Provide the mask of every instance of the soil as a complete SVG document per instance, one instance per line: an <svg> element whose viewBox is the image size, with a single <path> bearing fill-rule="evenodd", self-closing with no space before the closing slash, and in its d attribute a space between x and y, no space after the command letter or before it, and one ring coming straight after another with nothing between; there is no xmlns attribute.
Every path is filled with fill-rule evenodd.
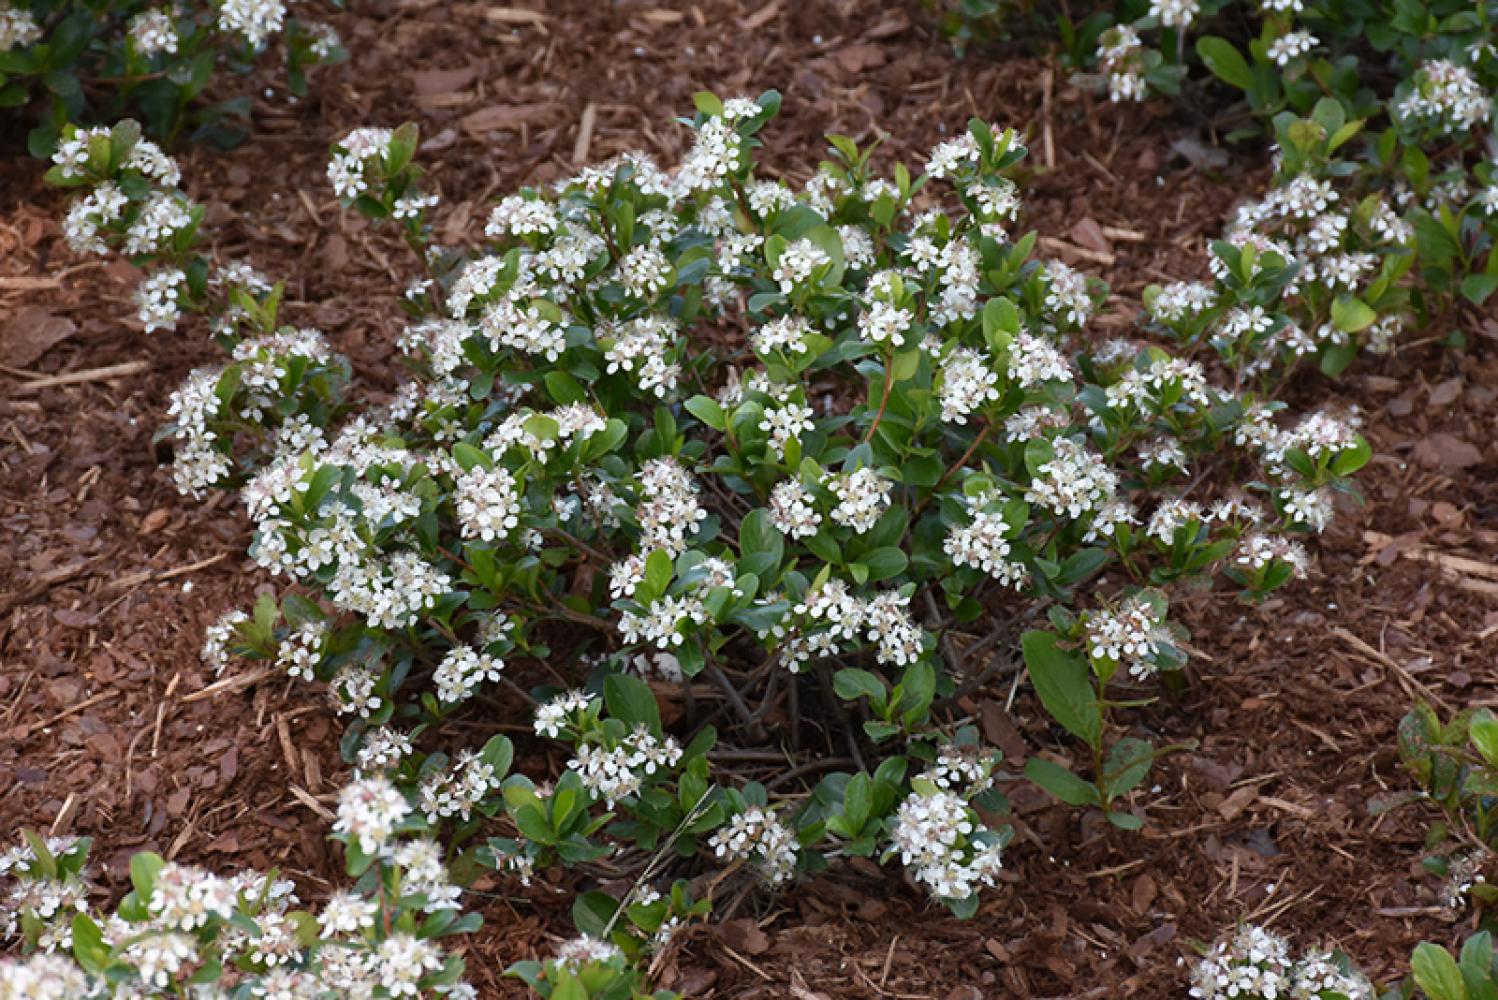
<svg viewBox="0 0 1498 1000"><path fill-rule="evenodd" d="M952 920L894 874L849 864L772 898L748 897L727 922L692 930L661 971L661 984L693 997L899 998L1162 997L1184 994L1182 959L1242 918L1345 949L1378 979L1397 978L1417 940L1457 941L1467 923L1437 906L1438 881L1419 866L1432 812L1419 806L1373 816L1369 804L1410 787L1395 756L1394 727L1416 697L1451 706L1498 704L1498 588L1440 557L1462 556L1492 565L1498 552L1498 321L1470 315L1427 332L1433 339L1462 328L1466 349L1426 344L1392 359L1364 358L1336 384L1309 374L1291 386L1296 405L1358 406L1377 456L1360 478L1364 494L1316 544L1312 577L1255 608L1202 592L1178 602L1197 652L1184 690L1125 720L1158 741L1199 741L1161 765L1135 803L1149 823L1130 835L1013 782L1017 836L1004 882L971 921ZM535 12L489 4L401 0L334 15L352 59L314 74L309 98L295 102L269 72L221 88L256 96L250 140L230 152L181 151L188 189L207 205L218 248L288 280L287 320L324 329L375 391L386 385L405 266L394 238L339 210L322 176L328 144L356 125L419 121L445 242L474 239L494 197L630 148L673 161L685 134L669 122L700 88L727 94L781 88L785 111L765 133L769 168L803 178L822 156L827 131L884 141L881 156L912 163L972 115L1029 130L1028 223L1050 238L1040 247L1110 281L1115 295L1094 329L1116 334L1132 323L1145 284L1202 273L1204 239L1266 172L1250 152L1219 158L1203 120L1161 105L1103 106L1043 59L1009 52L974 53L961 62L926 27L920 6L813 0L650 4L554 0ZM251 672L212 677L196 656L204 629L227 607L247 607L268 581L246 562L247 522L228 498L179 498L153 439L169 393L192 368L216 359L201 330L143 335L130 317L131 267L72 258L58 231L65 203L7 135L0 177L0 481L0 838L13 842L24 826L93 836L104 889L122 889L129 853L143 848L211 867L278 867L316 900L340 874L324 833L341 777L337 719L311 689ZM487 925L467 943L471 976L485 998L524 995L499 972L571 935L568 880L558 871L529 890L490 884L477 897ZM1007 680L964 704L1018 772L1027 755L1067 748L1023 688L1006 716Z"/></svg>

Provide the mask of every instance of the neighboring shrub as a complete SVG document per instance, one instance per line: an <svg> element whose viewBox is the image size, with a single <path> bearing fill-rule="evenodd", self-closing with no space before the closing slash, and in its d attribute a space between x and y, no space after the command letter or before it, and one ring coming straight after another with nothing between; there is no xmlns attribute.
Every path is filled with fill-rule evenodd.
<svg viewBox="0 0 1498 1000"><path fill-rule="evenodd" d="M478 928L480 917L457 912L458 891L449 880L442 847L418 835L426 826L393 787L375 780L354 785L344 792L338 815L348 828L340 839L380 851L382 860L367 869L353 890L334 893L317 912L299 909L294 883L248 869L226 877L138 852L130 861L131 891L112 909L100 912L89 901L95 891L88 878L89 839L27 836L24 844L0 855L0 876L12 877L0 905L0 943L18 939L26 957L0 960L0 997L30 1000L84 1000L133 997L421 997L472 1000L477 993L462 980L463 958L443 951L438 939Z"/></svg>
<svg viewBox="0 0 1498 1000"><path fill-rule="evenodd" d="M1255 212L1297 218L1297 243L1332 246L1348 276L1365 283L1375 274L1408 272L1413 293L1407 309L1388 309L1387 326L1362 339L1373 348L1391 346L1400 327L1446 320L1457 295L1480 307L1498 287L1498 170L1489 136L1498 67L1492 3L1450 0L1429 4L1386 3L1373 0L1270 0L1253 4L1219 0L1128 0L1119 4L1036 10L1048 43L1059 34L1064 57L1075 70L1095 66L1099 74L1088 77L1114 101L1141 100L1153 93L1179 95L1184 81L1216 78L1241 91L1249 114L1228 139L1273 131L1283 155L1269 200L1250 205L1234 225L1269 223ZM1335 375L1350 361L1355 340L1315 347L1325 370ZM1307 174L1323 185L1335 181L1334 198L1303 202ZM1306 267L1301 278L1323 281L1331 275ZM1435 332L1460 344L1461 330ZM1200 86L1190 100L1200 104ZM982 17L1006 16L1000 9Z"/></svg>
<svg viewBox="0 0 1498 1000"><path fill-rule="evenodd" d="M52 179L87 189L70 214L70 240L84 249L121 249L151 266L137 301L146 324L170 329L186 311L208 313L231 362L195 373L170 405L180 487L239 487L255 527L254 559L294 586L213 628L204 657L218 667L242 653L328 685L350 725L344 752L362 773L385 775L454 844L491 832L474 856L524 881L536 870L630 853L635 890L582 895L573 913L585 938L556 962L514 969L542 990L573 996L639 988L631 964L706 906L668 879L717 861L778 884L844 855L898 857L912 878L959 915L973 914L1009 837L993 772L999 757L952 706L1002 667L967 660L984 647L1019 648L1045 708L1082 743L1083 775L1037 756L1028 773L1065 802L1098 806L1121 827L1142 821L1115 803L1144 781L1160 748L1116 733L1109 714L1185 662L1181 630L1168 621L1166 588L1221 576L1255 599L1307 568L1295 535L1323 529L1337 491L1370 454L1351 423L1324 412L1282 427L1280 405L1212 386L1201 367L1139 342L1092 343L1079 334L1106 288L1058 263L1029 260L1035 237L1010 235L1021 205L1008 173L1025 151L981 122L933 151L924 177L874 175L868 151L833 136L834 156L802 190L755 176L755 136L779 106L773 92L754 101L699 95L695 147L671 173L637 153L500 201L476 250L432 247L411 129L360 129L336 146L328 174L340 196L366 214L398 223L429 274L407 288L401 349L414 378L382 406L344 400L348 369L317 333L278 325L279 288L241 266L215 267L195 249L197 211L131 128L64 142ZM437 751L441 723L472 701L532 713L535 733L569 747L565 768L509 777L470 750ZM810 760L759 782L728 782L709 765L719 726L734 749L818 740ZM1282 326L1278 257L1222 246L1220 264ZM688 713L685 725L663 723L662 701ZM824 772L808 795L793 793L799 776ZM964 651L955 631L992 633ZM813 731L799 717L814 698L821 706ZM1183 478L1218 465L1221 479ZM1025 629L1046 612L1051 630Z"/></svg>
<svg viewBox="0 0 1498 1000"><path fill-rule="evenodd" d="M1254 924L1238 926L1232 937L1215 943L1192 969L1189 996L1198 1000L1375 1000L1377 995L1372 983L1352 966L1346 955L1331 951L1315 951L1296 957L1289 940Z"/></svg>
<svg viewBox="0 0 1498 1000"><path fill-rule="evenodd" d="M142 115L154 137L173 141L185 127L195 139L221 144L235 142L242 134L226 124L225 117L248 115L249 99L233 99L205 106L198 101L222 64L244 73L264 54L271 40L281 35L288 86L295 95L305 94L305 70L314 63L341 60L346 55L332 26L296 19L283 0L229 0L167 4L129 0L0 0L0 108L19 108L35 125L28 142L34 156L50 157L66 124L110 123L130 114Z"/></svg>
<svg viewBox="0 0 1498 1000"><path fill-rule="evenodd" d="M1423 860L1426 867L1444 880L1440 903L1455 913L1464 910L1471 898L1487 904L1498 900L1498 887L1486 881L1498 839L1498 719L1486 708L1460 712L1443 724L1431 706L1420 703L1401 720L1398 731L1399 759L1418 784L1418 791L1410 796L1379 801L1378 810L1419 801L1434 802L1442 811L1445 819L1431 824L1425 843L1432 853Z"/></svg>

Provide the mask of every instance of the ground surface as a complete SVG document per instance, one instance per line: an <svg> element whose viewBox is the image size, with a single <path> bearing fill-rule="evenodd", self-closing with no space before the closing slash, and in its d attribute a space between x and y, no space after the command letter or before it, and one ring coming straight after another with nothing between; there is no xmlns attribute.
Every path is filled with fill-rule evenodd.
<svg viewBox="0 0 1498 1000"><path fill-rule="evenodd" d="M1128 720L1161 739L1201 741L1156 771L1141 834L1122 834L1015 783L1018 836L1005 883L969 923L948 919L895 878L846 867L773 899L749 900L726 926L695 930L665 969L663 983L695 997L1167 997L1183 992L1179 957L1243 916L1346 949L1375 975L1394 976L1415 940L1458 938L1461 928L1434 905L1438 884L1418 867L1428 812L1369 817L1369 800L1408 787L1393 752L1393 728L1416 694L1455 704L1498 704L1498 588L1452 577L1431 554L1493 560L1498 548L1498 323L1476 319L1466 351L1422 347L1395 359L1363 360L1335 386L1309 375L1290 388L1296 403L1360 406L1377 456L1361 478L1366 494L1317 545L1313 578L1256 609L1200 593L1183 604L1198 655L1185 691ZM338 19L353 58L315 78L310 99L295 105L259 79L252 140L228 154L186 151L183 170L224 250L288 280L289 321L323 328L376 388L400 320L391 299L405 279L399 247L340 212L321 176L328 143L356 125L420 122L445 240L473 238L494 196L631 147L672 159L684 136L670 121L702 87L726 94L781 88L786 110L766 134L770 167L803 177L823 154L822 133L890 134L883 155L910 161L973 114L1032 131L1028 223L1053 239L1041 247L1111 281L1116 295L1096 330L1123 330L1147 282L1200 274L1202 239L1264 174L1250 156L1214 168L1206 125L1153 108L1102 108L1036 59L987 54L959 62L921 26L919 8L821 0L651 5L547 2L544 16L495 5L412 1L358 4ZM339 870L323 836L340 765L336 719L312 689L245 674L211 677L196 659L204 626L267 584L245 564L245 519L226 499L205 504L177 496L151 437L171 388L215 352L194 334L142 336L129 318L130 269L72 259L56 226L65 203L40 184L37 164L13 155L0 162L0 787L0 833L8 843L23 825L95 836L106 888L122 885L128 853L145 847L206 866L280 866L315 899ZM497 885L480 898L487 926L469 945L472 976L487 998L520 994L498 971L571 933L561 876L526 892ZM1016 772L1027 754L1064 748L1023 689L1006 719L1007 682L969 705ZM59 385L47 377L126 364L115 376Z"/></svg>

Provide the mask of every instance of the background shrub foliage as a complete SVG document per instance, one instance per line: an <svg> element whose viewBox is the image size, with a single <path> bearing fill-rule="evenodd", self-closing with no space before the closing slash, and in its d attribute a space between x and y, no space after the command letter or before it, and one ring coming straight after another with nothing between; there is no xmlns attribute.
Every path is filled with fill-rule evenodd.
<svg viewBox="0 0 1498 1000"><path fill-rule="evenodd" d="M939 22L959 44L997 38L1019 27L1052 46L1059 36L1064 62L1116 101L1140 100L1156 92L1220 110L1207 123L1230 141L1274 132L1287 150L1283 124L1334 103L1315 117L1324 122L1336 118L1333 170L1347 206L1373 195L1387 200L1410 225L1409 250L1416 253L1418 284L1410 304L1413 319L1446 321L1455 297L1481 306L1498 287L1498 165L1491 137L1493 90L1498 84L1498 52L1493 43L1498 6L1490 0L1263 0L1135 0L1103 5L1004 4L988 0L934 3Z"/></svg>
<svg viewBox="0 0 1498 1000"><path fill-rule="evenodd" d="M225 119L248 116L248 97L205 103L201 99L220 68L245 73L277 39L283 52L288 86L294 95L306 93L305 69L318 62L341 60L346 55L332 26L293 17L283 0L232 0L162 4L140 0L0 0L0 109L11 109L32 125L28 144L34 156L50 157L66 124L114 123L127 115L139 115L155 138L171 141L185 129L196 139L221 144L232 143L243 135Z"/></svg>

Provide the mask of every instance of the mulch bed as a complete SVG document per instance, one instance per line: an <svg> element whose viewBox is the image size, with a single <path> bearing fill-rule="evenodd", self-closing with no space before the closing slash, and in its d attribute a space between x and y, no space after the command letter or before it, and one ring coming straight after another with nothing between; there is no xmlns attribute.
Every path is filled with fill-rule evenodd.
<svg viewBox="0 0 1498 1000"><path fill-rule="evenodd" d="M1418 865L1430 813L1416 808L1372 818L1369 802L1408 786L1394 753L1394 726L1416 696L1458 706L1498 702L1498 595L1448 557L1493 562L1498 549L1498 323L1480 316L1465 324L1466 351L1426 346L1395 359L1364 359L1336 384L1308 375L1290 388L1296 405L1359 406L1377 457L1360 478L1365 493L1317 544L1313 577L1254 608L1201 592L1177 604L1197 650L1186 689L1126 720L1156 740L1200 742L1159 767L1138 800L1150 823L1126 835L1017 781L1010 789L1019 831L1004 882L970 922L951 920L893 873L850 864L774 898L749 898L727 922L691 931L661 981L691 997L803 998L1165 997L1183 992L1178 959L1245 916L1295 934L1302 943L1338 943L1377 977L1396 977L1418 939L1456 940L1463 929L1435 905L1438 883ZM323 328L374 391L394 384L385 363L398 328L403 248L338 208L322 177L328 143L356 125L419 121L443 240L473 239L494 197L626 149L643 148L671 163L685 138L670 121L700 88L726 94L781 88L785 112L766 132L765 164L803 178L823 155L825 132L885 139L881 156L912 163L972 115L1029 130L1028 223L1048 238L1040 249L1108 279L1115 293L1096 331L1125 331L1146 283L1201 274L1203 240L1266 171L1248 154L1214 166L1200 121L1172 117L1169 107L1104 108L1040 59L1011 53L977 53L960 62L923 26L921 7L815 0L650 4L555 0L540 14L488 4L406 0L335 15L353 58L315 75L309 98L291 101L270 72L239 84L257 99L251 140L229 153L183 150L183 172L225 254L241 255L288 283L287 321ZM40 165L16 154L0 162L0 736L0 837L11 842L25 826L94 836L103 886L121 891L130 852L146 848L206 866L281 868L314 900L339 878L339 859L324 837L341 765L336 717L312 689L279 678L213 677L197 660L203 630L225 607L247 607L269 582L246 562L247 521L227 498L179 498L152 437L170 392L192 368L216 359L200 331L142 336L130 316L131 268L71 258L58 231L65 200L40 184ZM487 926L467 944L472 978L486 998L524 995L500 970L570 935L568 880L554 872L531 890L487 882L478 897ZM1017 773L1026 755L1065 746L1023 690L1006 718L1007 682L967 704Z"/></svg>

